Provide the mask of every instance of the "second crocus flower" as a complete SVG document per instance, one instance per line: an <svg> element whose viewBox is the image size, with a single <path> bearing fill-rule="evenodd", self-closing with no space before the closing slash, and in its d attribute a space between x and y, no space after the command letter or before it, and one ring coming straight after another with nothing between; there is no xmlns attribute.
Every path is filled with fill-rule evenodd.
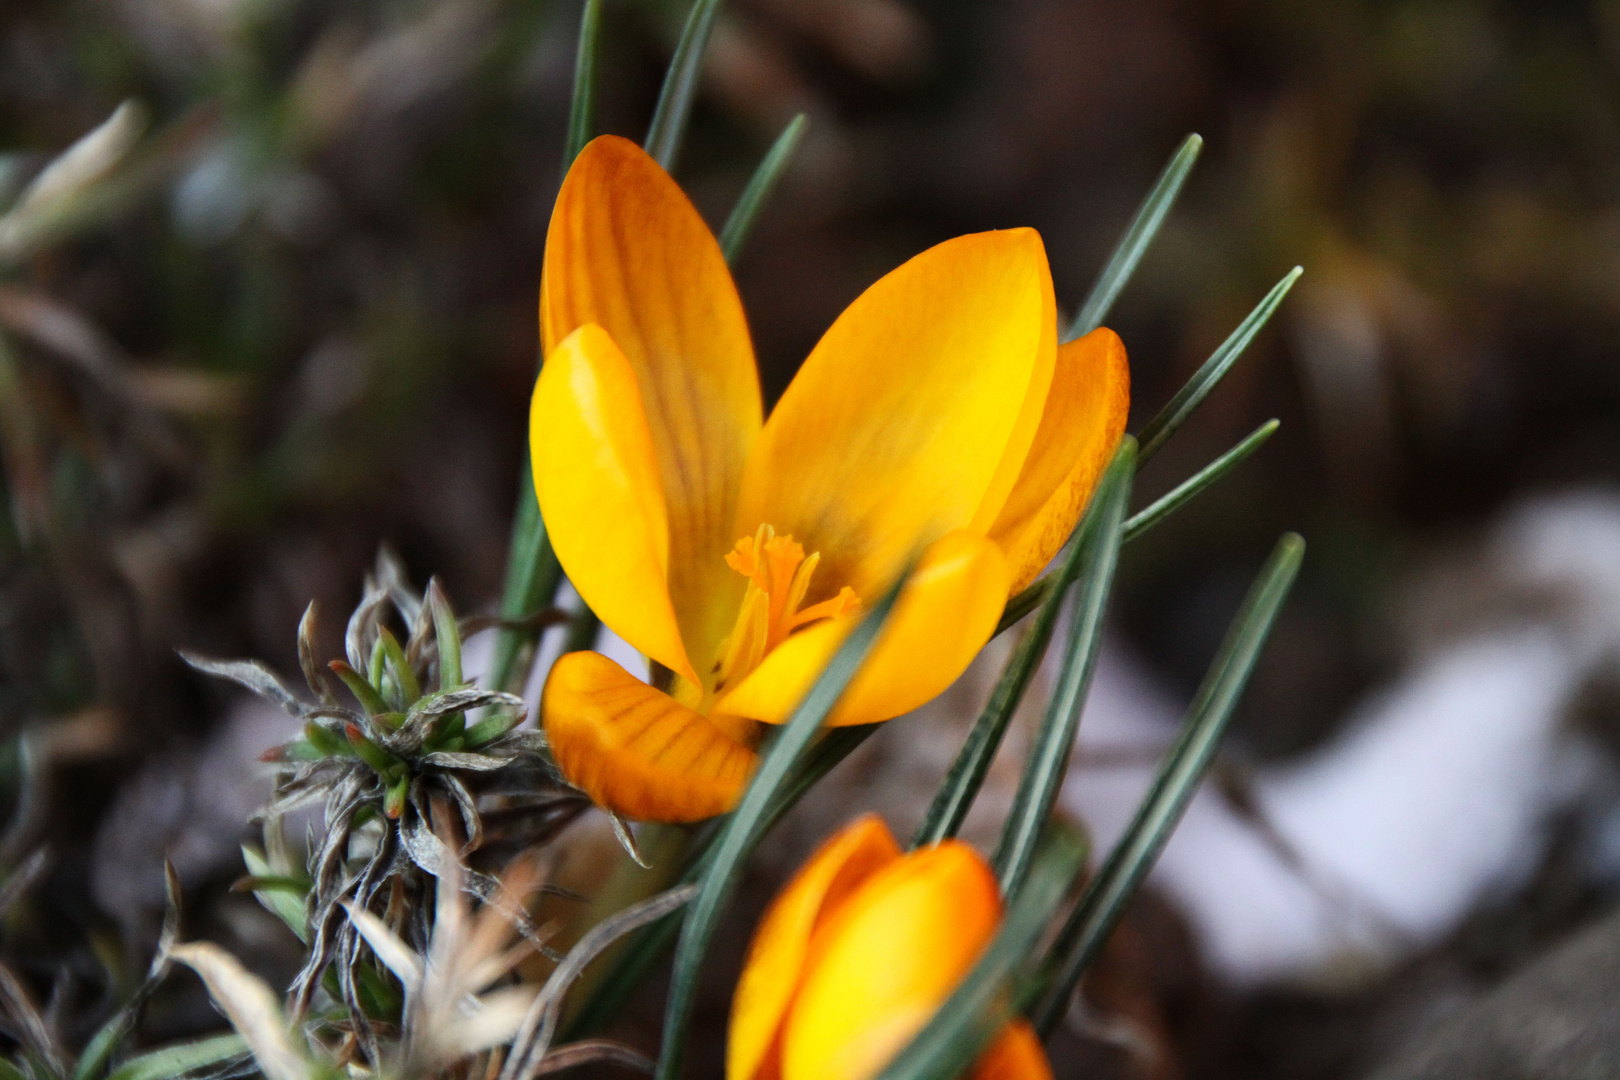
<svg viewBox="0 0 1620 1080"><path fill-rule="evenodd" d="M861 817L824 843L774 900L757 929L734 998L728 1044L726 1080L867 1080L878 1073L916 1035L970 970L995 933L1003 913L996 879L982 857L966 844L951 840L904 855L881 818ZM1050 1070L1038 1038L1026 1021L1011 1021L975 1064L969 1080L1050 1080Z"/></svg>

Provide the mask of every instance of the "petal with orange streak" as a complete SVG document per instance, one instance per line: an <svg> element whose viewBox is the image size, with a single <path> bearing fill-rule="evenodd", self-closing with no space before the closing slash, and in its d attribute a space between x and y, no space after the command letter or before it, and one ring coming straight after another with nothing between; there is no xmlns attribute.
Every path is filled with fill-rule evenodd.
<svg viewBox="0 0 1620 1080"><path fill-rule="evenodd" d="M1059 348L1056 368L1035 439L1014 486L988 534L1005 552L1011 569L1011 592L1015 593L1031 583L1067 540L1123 435L1129 407L1130 378L1124 345L1112 330L1100 328Z"/></svg>
<svg viewBox="0 0 1620 1080"><path fill-rule="evenodd" d="M603 807L635 821L696 822L732 810L740 798L758 759L752 750L728 737L707 718L639 680L604 655L578 651L561 657L552 668L541 700L542 722L552 753L565 777Z"/></svg>
<svg viewBox="0 0 1620 1080"><path fill-rule="evenodd" d="M590 142L574 162L560 190L548 232L540 300L542 345L547 354L579 326L594 322L606 329L623 351L635 373L659 465L669 518L669 588L689 653L701 668L711 660L729 629L744 585L722 561L740 534L734 531L736 495L748 453L762 423L762 406L753 350L741 302L715 238L680 187L639 147L623 138L604 136Z"/></svg>
<svg viewBox="0 0 1620 1080"><path fill-rule="evenodd" d="M728 1080L751 1080L777 1072L778 1039L783 1019L797 990L814 930L852 891L879 869L900 857L900 848L880 817L866 814L826 841L795 875L768 908L755 933L733 1001L728 1039L726 1073Z"/></svg>

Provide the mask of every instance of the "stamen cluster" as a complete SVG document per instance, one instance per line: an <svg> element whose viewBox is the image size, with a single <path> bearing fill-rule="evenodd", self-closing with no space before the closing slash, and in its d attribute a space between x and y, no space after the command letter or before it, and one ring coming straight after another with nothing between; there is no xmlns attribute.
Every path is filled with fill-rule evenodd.
<svg viewBox="0 0 1620 1080"><path fill-rule="evenodd" d="M716 691L735 684L755 669L768 653L779 645L794 631L818 620L859 613L860 599L848 585L831 598L800 609L822 555L818 552L806 556L803 547L790 535L778 536L770 524L761 524L754 535L741 538L725 558L729 567L749 580L736 623L718 663Z"/></svg>

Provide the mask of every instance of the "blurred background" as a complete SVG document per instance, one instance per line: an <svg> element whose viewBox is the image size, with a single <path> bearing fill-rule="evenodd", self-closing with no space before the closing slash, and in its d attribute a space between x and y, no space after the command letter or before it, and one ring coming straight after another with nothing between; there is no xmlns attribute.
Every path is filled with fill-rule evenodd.
<svg viewBox="0 0 1620 1080"><path fill-rule="evenodd" d="M1064 805L1106 839L1118 826L1272 541L1290 527L1312 543L1302 579L1242 708L1221 767L1066 1027L1059 1075L1213 1077L1620 1075L1620 786L1620 3L1608 0L1140 0L730 0L678 177L717 226L771 140L800 111L810 131L736 269L771 399L825 327L870 281L924 247L962 232L1029 224L1044 234L1062 307L1073 312L1158 169L1189 131L1207 143L1177 210L1110 319L1131 351L1134 426L1149 418L1279 277L1300 263L1306 276L1230 377L1140 479L1137 503L1162 493L1271 416L1283 427L1255 459L1126 552L1109 644ZM293 630L312 597L330 655L380 542L397 550L418 582L438 573L462 611L492 611L500 587L536 350L536 289L562 148L579 6L574 0L8 0L0 15L0 543L0 795L11 807L0 867L30 891L8 910L3 951L72 1029L138 976L161 914L163 854L173 857L191 899L188 933L216 937L285 976L292 941L233 893L243 821L266 789L252 758L287 729L185 671L176 647L297 667ZM670 0L614 0L602 25L598 130L641 137L686 5ZM846 773L850 797L915 815L955 748L936 728L895 724ZM194 986L153 1008L152 1041L216 1025ZM802 816L760 875L784 873L846 802ZM970 720L993 663L933 709L942 725ZM885 762L917 784L877 796L864 783ZM97 127L74 159L41 168Z"/></svg>

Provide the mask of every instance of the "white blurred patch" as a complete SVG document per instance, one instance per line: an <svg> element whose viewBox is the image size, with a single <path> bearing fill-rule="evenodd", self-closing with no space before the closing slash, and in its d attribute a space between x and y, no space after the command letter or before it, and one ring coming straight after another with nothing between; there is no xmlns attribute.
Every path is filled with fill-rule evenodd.
<svg viewBox="0 0 1620 1080"><path fill-rule="evenodd" d="M1273 842L1208 787L1196 796L1153 877L1190 919L1213 971L1232 983L1353 981L1445 936L1483 898L1523 885L1545 854L1548 820L1613 778L1592 740L1564 724L1571 698L1600 662L1620 651L1620 497L1588 491L1526 503L1507 515L1475 580L1494 593L1496 617L1421 654L1402 678L1361 703L1340 737L1304 759L1258 772L1254 800L1282 843ZM1117 647L1104 649L1078 740L1079 757L1062 793L1063 804L1091 825L1103 850L1121 834L1153 773L1152 760L1172 736L1182 710ZM1620 816L1610 830L1594 829L1591 867L1620 866Z"/></svg>

